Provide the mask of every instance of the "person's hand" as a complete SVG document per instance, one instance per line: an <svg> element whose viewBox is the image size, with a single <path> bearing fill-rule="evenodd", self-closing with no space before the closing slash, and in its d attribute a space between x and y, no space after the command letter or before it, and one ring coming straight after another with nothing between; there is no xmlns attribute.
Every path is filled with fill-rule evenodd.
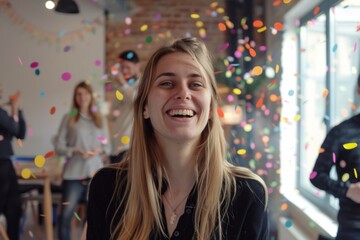
<svg viewBox="0 0 360 240"><path fill-rule="evenodd" d="M124 75L121 70L119 70L118 75L116 77L117 82L121 85L127 84L127 81Z"/></svg>
<svg viewBox="0 0 360 240"><path fill-rule="evenodd" d="M360 204L360 182L356 183L354 183L350 184L350 185L346 194L346 196L355 202L359 204Z"/></svg>
<svg viewBox="0 0 360 240"><path fill-rule="evenodd" d="M9 101L8 103L11 107L11 113L13 117L17 117L18 111L20 107L20 101L21 95L20 91L17 91L17 92L13 94L9 97Z"/></svg>

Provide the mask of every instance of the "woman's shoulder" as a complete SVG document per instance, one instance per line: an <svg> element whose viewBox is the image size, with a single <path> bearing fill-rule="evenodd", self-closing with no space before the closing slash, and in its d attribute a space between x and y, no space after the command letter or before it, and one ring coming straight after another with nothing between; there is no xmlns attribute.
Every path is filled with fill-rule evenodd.
<svg viewBox="0 0 360 240"><path fill-rule="evenodd" d="M242 198L254 199L253 200L253 201L265 205L266 199L266 189L264 183L259 180L255 178L250 178L241 176L237 176L235 177L236 181L236 196Z"/></svg>
<svg viewBox="0 0 360 240"><path fill-rule="evenodd" d="M123 183L125 179L126 180L127 171L126 170L115 165L110 165L105 167L104 167L97 171L93 177L90 184L91 188L97 188L95 189L104 188L114 188L115 184L118 180L116 179L120 179Z"/></svg>

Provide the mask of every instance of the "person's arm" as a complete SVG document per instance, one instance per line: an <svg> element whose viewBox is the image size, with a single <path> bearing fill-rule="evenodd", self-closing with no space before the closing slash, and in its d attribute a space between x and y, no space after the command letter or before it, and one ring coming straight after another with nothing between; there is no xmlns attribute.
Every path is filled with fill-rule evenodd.
<svg viewBox="0 0 360 240"><path fill-rule="evenodd" d="M239 239L265 240L269 239L269 234L268 211L266 205L265 207L266 197L266 193L264 188L257 181L251 180L249 183L252 192L251 196L251 202L249 208L247 212L247 216L244 222L243 229L246 231L243 231Z"/></svg>
<svg viewBox="0 0 360 240"><path fill-rule="evenodd" d="M69 147L68 144L67 138L67 134L69 126L69 121L70 117L69 115L65 115L62 120L57 134L54 146L55 148L55 152L59 155L70 157L72 156L75 150L73 147Z"/></svg>
<svg viewBox="0 0 360 240"><path fill-rule="evenodd" d="M108 201L106 200L109 195L109 183L112 183L107 181L109 178L108 169L102 169L95 174L90 183L88 199L87 210L87 221L86 240L97 240L108 239L109 234L106 230L111 228L107 225L106 218L106 214L108 207ZM111 180L114 181L114 179Z"/></svg>
<svg viewBox="0 0 360 240"><path fill-rule="evenodd" d="M2 129L10 134L15 137L23 139L25 137L26 127L25 121L24 119L21 111L20 110L18 119L14 119L14 117L8 115L6 111L1 108L0 109L0 129Z"/></svg>
<svg viewBox="0 0 360 240"><path fill-rule="evenodd" d="M315 163L310 179L311 182L314 186L331 194L338 198L346 198L346 193L348 189L348 183L336 180L330 178L330 171L334 164L334 160L338 161L341 159L337 159L339 146L338 140L340 137L337 133L337 129L333 127L327 135L321 147L322 151L319 154Z"/></svg>

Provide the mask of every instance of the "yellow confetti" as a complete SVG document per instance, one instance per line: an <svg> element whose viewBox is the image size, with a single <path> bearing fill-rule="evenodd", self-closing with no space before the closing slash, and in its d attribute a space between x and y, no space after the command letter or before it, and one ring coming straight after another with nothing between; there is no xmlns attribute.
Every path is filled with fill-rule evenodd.
<svg viewBox="0 0 360 240"><path fill-rule="evenodd" d="M206 36L206 30L203 28L202 27L199 31L199 35L203 38L207 37Z"/></svg>
<svg viewBox="0 0 360 240"><path fill-rule="evenodd" d="M217 8L216 12L217 11L220 15L221 14L225 12L224 8Z"/></svg>
<svg viewBox="0 0 360 240"><path fill-rule="evenodd" d="M204 23L201 21L198 21L194 24L199 28L204 26Z"/></svg>
<svg viewBox="0 0 360 240"><path fill-rule="evenodd" d="M44 156L40 155L37 155L35 158L34 162L35 166L39 167L40 168L44 166L46 160Z"/></svg>
<svg viewBox="0 0 360 240"><path fill-rule="evenodd" d="M356 168L354 168L354 173L356 180L358 177L358 176Z"/></svg>
<svg viewBox="0 0 360 240"><path fill-rule="evenodd" d="M227 21L225 22L227 27L230 29L233 29L234 28L234 24L229 20L225 20Z"/></svg>
<svg viewBox="0 0 360 240"><path fill-rule="evenodd" d="M260 28L256 31L260 33L265 31L268 29L266 28L268 27L264 26Z"/></svg>
<svg viewBox="0 0 360 240"><path fill-rule="evenodd" d="M246 149L239 149L237 152L238 155L242 155L246 154Z"/></svg>
<svg viewBox="0 0 360 240"><path fill-rule="evenodd" d="M350 175L347 173L345 173L342 177L342 181L345 182L347 182L349 179Z"/></svg>
<svg viewBox="0 0 360 240"><path fill-rule="evenodd" d="M211 8L214 8L218 6L218 2L212 2L210 5Z"/></svg>
<svg viewBox="0 0 360 240"><path fill-rule="evenodd" d="M234 88L233 91L234 94L239 95L241 94L241 90L238 88Z"/></svg>
<svg viewBox="0 0 360 240"><path fill-rule="evenodd" d="M200 18L200 15L198 14L192 13L194 14L192 14L189 16L193 19L197 19Z"/></svg>
<svg viewBox="0 0 360 240"><path fill-rule="evenodd" d="M277 63L276 65L275 72L278 73L279 71L280 67Z"/></svg>
<svg viewBox="0 0 360 240"><path fill-rule="evenodd" d="M25 179L29 179L31 177L32 173L30 169L26 168L22 169L21 173L21 177Z"/></svg>
<svg viewBox="0 0 360 240"><path fill-rule="evenodd" d="M250 132L252 129L252 125L250 124L246 124L244 127L244 131L246 132Z"/></svg>
<svg viewBox="0 0 360 240"><path fill-rule="evenodd" d="M120 101L122 101L124 97L122 93L118 90L116 92L116 98Z"/></svg>
<svg viewBox="0 0 360 240"><path fill-rule="evenodd" d="M121 139L121 143L124 144L128 144L130 140L130 137L128 136L123 136Z"/></svg>
<svg viewBox="0 0 360 240"><path fill-rule="evenodd" d="M300 120L301 119L301 115L297 114L294 118L295 123L296 122Z"/></svg>
<svg viewBox="0 0 360 240"><path fill-rule="evenodd" d="M146 31L148 29L148 25L146 24L145 24L141 26L140 29L142 31Z"/></svg>
<svg viewBox="0 0 360 240"><path fill-rule="evenodd" d="M353 142L351 143L347 143L343 144L343 146L346 150L350 150L355 148L359 145L357 143Z"/></svg>

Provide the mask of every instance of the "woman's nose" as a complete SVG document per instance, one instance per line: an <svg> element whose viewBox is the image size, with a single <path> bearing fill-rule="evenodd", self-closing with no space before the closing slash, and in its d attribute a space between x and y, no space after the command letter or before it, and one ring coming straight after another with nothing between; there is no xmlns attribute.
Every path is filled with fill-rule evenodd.
<svg viewBox="0 0 360 240"><path fill-rule="evenodd" d="M179 99L190 100L191 98L191 96L189 88L186 86L179 86L179 88L175 96L177 96L174 98Z"/></svg>

